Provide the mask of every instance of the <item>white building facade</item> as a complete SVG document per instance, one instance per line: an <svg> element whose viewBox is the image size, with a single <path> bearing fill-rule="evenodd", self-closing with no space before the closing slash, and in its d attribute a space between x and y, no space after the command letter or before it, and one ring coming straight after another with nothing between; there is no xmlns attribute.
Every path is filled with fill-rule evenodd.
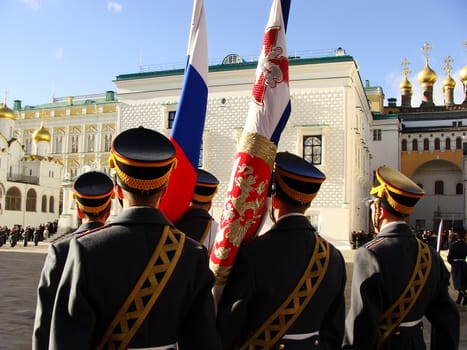
<svg viewBox="0 0 467 350"><path fill-rule="evenodd" d="M58 218L61 209L60 204L60 187L62 176L62 164L49 155L50 134L46 128L37 125L31 134L31 145L35 149L28 154L17 132L18 122L16 113L8 107L5 101L0 107L0 226L12 228L16 225L25 227L29 226L34 227L54 221Z"/></svg>
<svg viewBox="0 0 467 350"><path fill-rule="evenodd" d="M44 146L37 145L34 139L35 131L42 126L47 130L49 140L46 151L47 159L53 159L60 167L60 171L55 173L57 179L52 183L45 179L41 182L41 186L50 186L57 192L56 199L57 208L49 216L59 220L59 232L69 232L74 230L80 225L71 191L73 179L82 173L92 170L100 171L110 174L108 163L109 154L111 143L116 133L117 112L118 104L113 91L107 91L106 93L60 98L54 98L51 102L35 106L21 106L21 101L16 100L13 110L15 118L15 123L13 127L15 138L22 148L25 159L29 159ZM15 170L23 174L28 171L24 166ZM13 213L8 213L8 219L14 217ZM118 204L113 206L118 211ZM16 164L13 160L9 162Z"/></svg>
<svg viewBox="0 0 467 350"><path fill-rule="evenodd" d="M327 177L306 215L323 236L333 241L348 245L351 232L360 230L369 231L367 209L362 200L368 196L371 176L370 161L372 156L370 127L372 116L369 103L359 73L357 64L352 57L342 54L342 49L338 55L318 58L295 58L289 60L289 78L292 110L290 118L282 134L277 151L289 151L310 160L325 173ZM210 66L208 77L209 96L200 162L200 166L215 174L220 179L220 187L214 201L213 216L219 220L229 184L236 147L246 119L257 62L232 63ZM168 136L178 103L183 81L183 70L164 71L118 75L115 82L119 102L118 131L138 126L142 126L160 131Z"/></svg>

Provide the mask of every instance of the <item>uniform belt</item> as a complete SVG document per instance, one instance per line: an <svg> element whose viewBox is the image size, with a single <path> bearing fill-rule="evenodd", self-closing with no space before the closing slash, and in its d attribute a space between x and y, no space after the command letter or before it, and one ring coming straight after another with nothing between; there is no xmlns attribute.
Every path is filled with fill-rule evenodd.
<svg viewBox="0 0 467 350"><path fill-rule="evenodd" d="M282 338L282 339L295 340L302 340L306 339L319 335L319 331L317 331L310 333L292 334L285 334Z"/></svg>
<svg viewBox="0 0 467 350"><path fill-rule="evenodd" d="M399 326L400 327L411 327L415 326L421 322L422 322L421 319L418 320L406 322L402 322Z"/></svg>
<svg viewBox="0 0 467 350"><path fill-rule="evenodd" d="M135 348L128 348L127 350L164 350L173 350L177 349L177 345L175 343L173 344L168 345L153 347Z"/></svg>

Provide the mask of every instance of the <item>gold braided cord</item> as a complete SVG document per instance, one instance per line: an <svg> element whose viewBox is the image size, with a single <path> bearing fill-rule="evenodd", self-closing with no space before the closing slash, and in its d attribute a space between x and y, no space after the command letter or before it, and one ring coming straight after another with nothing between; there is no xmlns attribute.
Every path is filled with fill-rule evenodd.
<svg viewBox="0 0 467 350"><path fill-rule="evenodd" d="M109 164L111 168L115 168L117 174L121 181L130 187L135 189L142 190L151 190L159 188L166 184L168 182L171 172L176 165L176 159L171 159L172 164L171 168L167 172L167 173L160 177L155 179L149 179L147 180L134 178L123 172L118 165L114 160L111 155L109 160ZM160 166L160 163L157 165Z"/></svg>
<svg viewBox="0 0 467 350"><path fill-rule="evenodd" d="M108 198L105 203L99 206L90 206L82 204L79 200L76 200L77 205L79 206L82 211L89 213L98 213L102 211L108 207L114 197L112 196Z"/></svg>
<svg viewBox="0 0 467 350"><path fill-rule="evenodd" d="M73 198L94 199L97 200L97 199L101 199L106 197L111 196L111 198L114 198L114 189L112 188L111 190L104 194L98 195L86 195L79 193L76 190L73 194Z"/></svg>
<svg viewBox="0 0 467 350"><path fill-rule="evenodd" d="M386 199L392 208L393 208L400 213L403 214L407 215L411 213L413 209L413 207L406 206L399 203L394 200L387 188L387 184L382 184L382 185L375 187L371 188L370 194L374 195L375 193L378 198L386 198ZM406 194L406 193L401 194L405 196ZM412 197L408 195L407 195L408 197Z"/></svg>
<svg viewBox="0 0 467 350"><path fill-rule="evenodd" d="M130 294L109 326L97 348L97 349L122 350L127 349L128 345L136 333L164 289L178 263L185 241L185 235L179 231L171 228L167 224L158 243L144 271Z"/></svg>
<svg viewBox="0 0 467 350"><path fill-rule="evenodd" d="M80 208L82 210L89 213L98 213L104 210L110 204L111 200L115 197L115 193L113 187L110 191L104 194L100 195L83 195L77 192L73 192L73 198L76 202ZM105 202L105 203L99 206L93 206L85 205L79 201L81 200L79 199L87 199L96 200L106 198L107 196L108 198Z"/></svg>
<svg viewBox="0 0 467 350"><path fill-rule="evenodd" d="M246 341L241 348L241 350L253 350L257 348L264 349L269 349L274 344L281 339L308 304L311 299L320 285L326 274L329 263L330 250L328 242L316 235L316 241L313 253L308 265L303 275L294 290L272 315L265 321L253 336Z"/></svg>
<svg viewBox="0 0 467 350"><path fill-rule="evenodd" d="M215 281L215 285L224 285L227 283L228 277L231 271L232 267L233 266L226 266L219 264L213 263L210 259L209 265L211 270L214 274L216 278ZM214 245L212 249L213 249L215 253L218 253L219 248L216 249ZM223 249L222 247L221 250Z"/></svg>
<svg viewBox="0 0 467 350"><path fill-rule="evenodd" d="M290 197L295 200L302 203L307 203L312 201L316 196L318 192L307 194L294 190L294 189L287 185L280 174L280 173L276 172L274 176L275 181L279 184L280 188Z"/></svg>
<svg viewBox="0 0 467 350"><path fill-rule="evenodd" d="M243 152L255 157L263 159L268 166L271 171L274 163L274 161L276 156L277 148L275 144L265 137L257 133L251 133L245 132L241 135L237 149L237 152Z"/></svg>
<svg viewBox="0 0 467 350"><path fill-rule="evenodd" d="M193 200L200 203L207 203L211 202L214 196L214 194L206 195L201 195L194 193L193 192L192 199Z"/></svg>
<svg viewBox="0 0 467 350"><path fill-rule="evenodd" d="M382 315L379 326L380 334L378 341L377 349L381 349L392 333L406 317L417 301L425 285L431 270L432 262L432 258L429 246L417 238L418 248L417 260L411 277L405 289L400 296L386 312Z"/></svg>

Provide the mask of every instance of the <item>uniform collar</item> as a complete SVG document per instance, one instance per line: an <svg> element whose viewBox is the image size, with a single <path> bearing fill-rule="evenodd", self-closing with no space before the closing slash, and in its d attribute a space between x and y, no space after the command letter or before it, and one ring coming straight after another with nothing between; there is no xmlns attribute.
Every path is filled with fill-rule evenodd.
<svg viewBox="0 0 467 350"><path fill-rule="evenodd" d="M392 222L382 226L381 230L376 237L404 236L414 236L414 234L410 228L410 226L404 221L395 221L397 222Z"/></svg>
<svg viewBox="0 0 467 350"><path fill-rule="evenodd" d="M111 224L119 224L136 223L151 224L172 225L172 224L159 209L143 206L135 206L123 210L120 214L111 221Z"/></svg>

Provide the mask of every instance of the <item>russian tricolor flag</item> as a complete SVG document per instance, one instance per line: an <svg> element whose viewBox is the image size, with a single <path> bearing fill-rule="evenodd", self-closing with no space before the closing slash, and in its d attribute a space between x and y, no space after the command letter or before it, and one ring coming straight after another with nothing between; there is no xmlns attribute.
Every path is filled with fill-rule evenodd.
<svg viewBox="0 0 467 350"><path fill-rule="evenodd" d="M258 232L262 225L264 217L267 212L269 186L279 138L288 120L291 111L289 85L288 59L286 37L286 28L291 0L273 0L268 21L264 35L263 43L256 71L247 118L239 143L235 157L227 198L222 213L219 230L210 257L210 266L216 278L216 285L213 292L217 301L219 299L238 250L243 241L255 236Z"/></svg>
<svg viewBox="0 0 467 350"><path fill-rule="evenodd" d="M169 180L168 189L161 202L160 208L172 223L179 219L188 208L190 203L196 180L206 113L208 90L207 84L208 68L207 34L205 13L203 0L194 0L192 19L187 53L188 55L185 70L184 83L170 138L176 149L177 166L173 171Z"/></svg>

